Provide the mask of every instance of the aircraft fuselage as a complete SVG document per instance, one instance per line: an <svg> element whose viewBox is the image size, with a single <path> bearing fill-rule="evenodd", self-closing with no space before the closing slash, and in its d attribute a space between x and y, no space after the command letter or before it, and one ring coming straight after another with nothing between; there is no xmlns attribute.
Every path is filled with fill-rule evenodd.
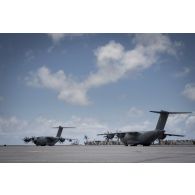
<svg viewBox="0 0 195 195"><path fill-rule="evenodd" d="M37 146L52 146L56 144L59 140L61 138L57 137L46 137L42 136L40 137L34 137L32 140L33 143Z"/></svg>
<svg viewBox="0 0 195 195"><path fill-rule="evenodd" d="M140 145L148 146L152 144L155 140L159 138L159 134L160 135L165 132L164 131L152 130L154 131L149 131L134 133L133 134L129 132L125 133L125 136L122 138L120 138L121 142L125 145L129 145L133 146Z"/></svg>

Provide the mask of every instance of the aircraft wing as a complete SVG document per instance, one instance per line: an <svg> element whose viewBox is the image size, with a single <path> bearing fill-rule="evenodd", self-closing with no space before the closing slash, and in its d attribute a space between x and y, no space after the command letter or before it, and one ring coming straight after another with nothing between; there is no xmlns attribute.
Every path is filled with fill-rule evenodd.
<svg viewBox="0 0 195 195"><path fill-rule="evenodd" d="M166 136L173 136L184 137L184 135L173 134L169 134L165 133Z"/></svg>
<svg viewBox="0 0 195 195"><path fill-rule="evenodd" d="M131 135L135 135L135 136L140 134L140 132L135 132L129 131L131 132L124 132L122 133L127 133Z"/></svg>
<svg viewBox="0 0 195 195"><path fill-rule="evenodd" d="M113 136L114 138L115 135L120 138L124 137L126 133L127 134L132 135L132 136L136 136L140 135L140 132L134 132L130 131L128 132L124 132L120 131L120 132L111 133L107 133L97 134L100 135L109 136Z"/></svg>
<svg viewBox="0 0 195 195"><path fill-rule="evenodd" d="M96 134L99 135L116 135L118 133L103 133L101 134Z"/></svg>
<svg viewBox="0 0 195 195"><path fill-rule="evenodd" d="M26 143L27 143L33 140L31 139L33 138L26 137L22 140Z"/></svg>
<svg viewBox="0 0 195 195"><path fill-rule="evenodd" d="M129 134L134 135L138 135L141 133L139 132L135 132L137 131L133 132L134 131L125 132L120 131L120 132L111 133L107 133L97 134L98 135L111 135L124 134L128 133Z"/></svg>
<svg viewBox="0 0 195 195"><path fill-rule="evenodd" d="M46 139L49 141L53 141L55 138L51 136L47 136Z"/></svg>

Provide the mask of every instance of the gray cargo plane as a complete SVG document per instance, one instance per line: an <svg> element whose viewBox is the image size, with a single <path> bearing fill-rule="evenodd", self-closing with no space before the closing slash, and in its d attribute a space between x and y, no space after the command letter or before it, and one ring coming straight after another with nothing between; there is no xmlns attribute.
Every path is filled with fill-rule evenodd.
<svg viewBox="0 0 195 195"><path fill-rule="evenodd" d="M48 136L32 137L26 137L22 140L26 143L32 142L37 146L52 146L56 144L58 142L62 143L66 140L68 140L70 142L74 141L72 140L76 140L78 139L66 138L61 137L62 132L63 128L76 128L74 127L64 127L60 126L58 127L52 127L54 128L58 128L58 131L56 137L52 136Z"/></svg>
<svg viewBox="0 0 195 195"><path fill-rule="evenodd" d="M128 132L124 132L108 133L99 134L97 135L102 135L106 138L107 142L109 139L113 139L115 136L119 139L120 139L122 143L126 146L130 145L131 146L143 145L144 146L149 146L156 140L162 140L166 138L166 136L173 136L184 137L184 135L170 134L165 132L164 128L169 115L170 114L187 114L192 112L170 112L162 110L160 111L149 111L151 112L160 114L155 130L142 132L131 132L133 131Z"/></svg>

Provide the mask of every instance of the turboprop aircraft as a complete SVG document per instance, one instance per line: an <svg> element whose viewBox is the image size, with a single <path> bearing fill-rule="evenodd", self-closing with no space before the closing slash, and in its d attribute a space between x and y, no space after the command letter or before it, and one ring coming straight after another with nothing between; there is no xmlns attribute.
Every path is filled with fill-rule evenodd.
<svg viewBox="0 0 195 195"><path fill-rule="evenodd" d="M58 131L56 136L55 137L53 136L48 136L32 137L26 137L22 140L26 143L32 142L37 146L47 146L45 145L51 146L55 145L58 142L62 143L66 140L68 140L70 142L74 141L72 140L76 140L78 139L66 138L61 137L62 132L63 128L76 128L74 127L65 127L59 126L57 127L52 127L54 128L58 128Z"/></svg>
<svg viewBox="0 0 195 195"><path fill-rule="evenodd" d="M155 129L151 131L138 132L138 131L123 132L107 133L98 134L98 135L102 135L106 138L107 142L109 139L113 139L115 136L126 146L130 145L131 146L143 145L144 146L149 146L156 140L162 140L166 138L166 136L173 136L184 137L184 135L181 135L166 133L164 129L166 122L168 118L169 114L188 114L192 112L170 112L162 110L160 111L149 111L151 112L160 114L157 124Z"/></svg>

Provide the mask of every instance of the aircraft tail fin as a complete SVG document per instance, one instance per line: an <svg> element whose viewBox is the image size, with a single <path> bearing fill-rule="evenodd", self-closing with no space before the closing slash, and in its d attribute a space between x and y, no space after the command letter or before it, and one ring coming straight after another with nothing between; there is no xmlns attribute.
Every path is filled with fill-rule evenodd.
<svg viewBox="0 0 195 195"><path fill-rule="evenodd" d="M155 130L164 130L165 125L168 118L168 115L171 114L188 114L192 112L170 112L162 110L160 111L149 111L151 112L160 114L157 124Z"/></svg>
<svg viewBox="0 0 195 195"><path fill-rule="evenodd" d="M56 137L61 137L61 135L64 127L65 128L76 128L74 127L65 127L59 126L57 127L52 127L54 128L58 128L57 134Z"/></svg>
<svg viewBox="0 0 195 195"><path fill-rule="evenodd" d="M57 132L57 133L56 137L60 137L62 133L63 129L64 128L60 126Z"/></svg>

